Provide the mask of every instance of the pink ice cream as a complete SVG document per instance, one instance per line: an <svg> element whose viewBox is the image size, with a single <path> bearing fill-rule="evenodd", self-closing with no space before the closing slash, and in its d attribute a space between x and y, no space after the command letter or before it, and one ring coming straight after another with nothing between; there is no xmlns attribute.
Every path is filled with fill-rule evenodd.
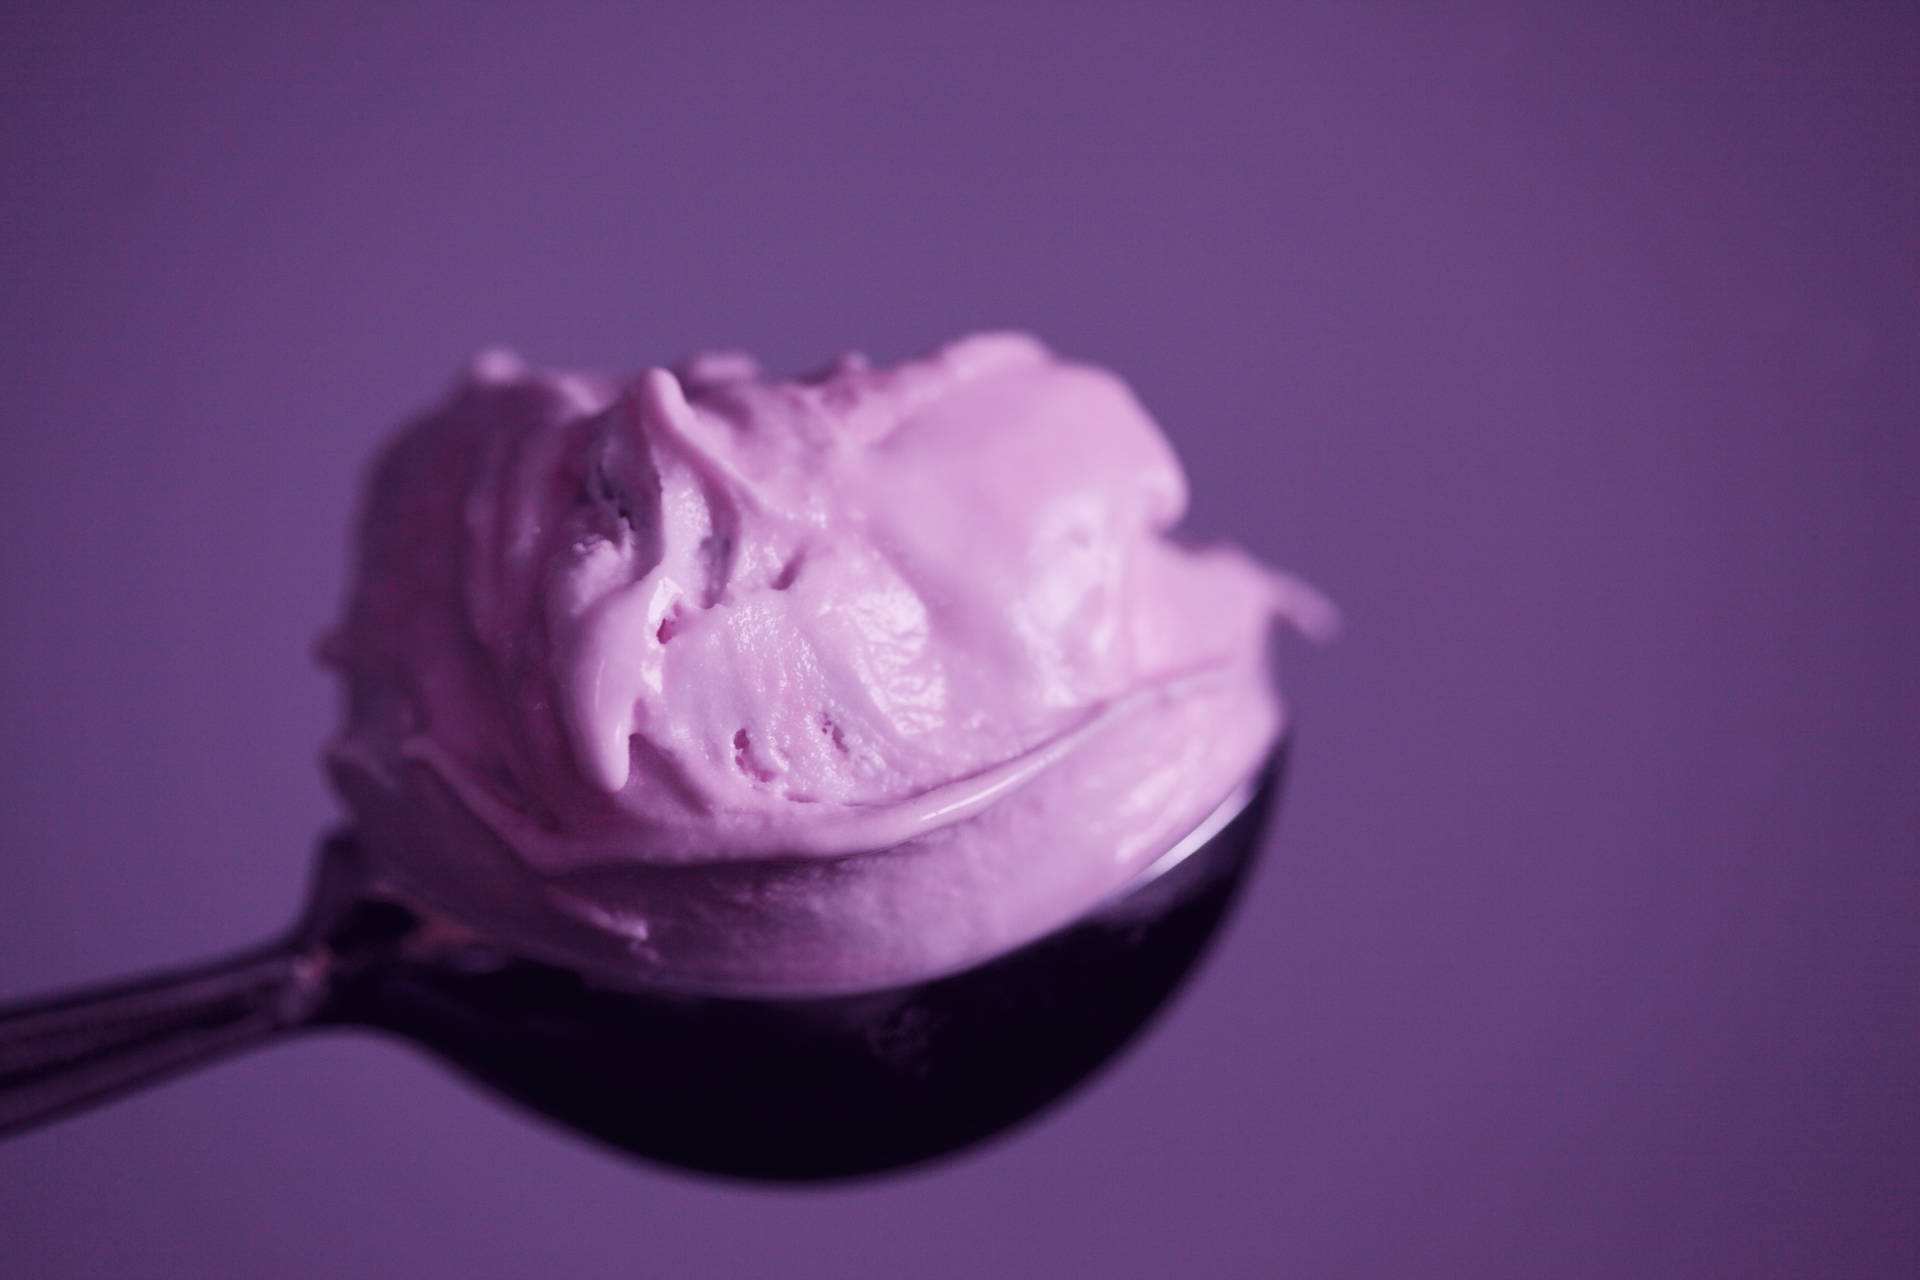
<svg viewBox="0 0 1920 1280"><path fill-rule="evenodd" d="M625 970L644 983L743 990L846 990L924 976L998 952L1062 923L1123 886L1198 823L1259 765L1282 728L1265 652L1276 617L1314 629L1331 618L1317 596L1232 549L1190 550L1165 538L1186 506L1185 479L1169 446L1123 383L1101 370L1060 362L1030 338L984 334L889 370L849 357L799 382L770 379L742 355L708 355L628 381L531 370L507 354L483 355L446 403L407 429L376 466L361 529L359 580L325 654L348 678L350 716L329 765L372 853L410 892L537 955Z"/></svg>

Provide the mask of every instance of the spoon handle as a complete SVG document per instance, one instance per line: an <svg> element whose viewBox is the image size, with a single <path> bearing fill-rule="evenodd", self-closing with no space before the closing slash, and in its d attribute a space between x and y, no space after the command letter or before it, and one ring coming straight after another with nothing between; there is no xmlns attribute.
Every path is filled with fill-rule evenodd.
<svg viewBox="0 0 1920 1280"><path fill-rule="evenodd" d="M24 1129L148 1083L268 1040L310 1022L325 1000L329 986L327 952L298 936L213 962L55 996L0 1005L0 1136Z"/></svg>

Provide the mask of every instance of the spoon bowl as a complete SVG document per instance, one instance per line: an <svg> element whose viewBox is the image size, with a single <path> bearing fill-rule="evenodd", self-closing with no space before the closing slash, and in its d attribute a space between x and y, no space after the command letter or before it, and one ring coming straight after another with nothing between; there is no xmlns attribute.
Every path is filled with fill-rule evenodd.
<svg viewBox="0 0 1920 1280"><path fill-rule="evenodd" d="M228 960L59 998L0 1007L0 1134L24 1128L231 1052L295 1032L353 1026L390 1033L422 1047L505 1098L611 1146L656 1162L731 1177L795 1182L869 1175L955 1153L1032 1115L1109 1061L1167 1001L1216 934L1256 857L1284 775L1285 749L1124 892L1053 932L998 957L951 974L859 993L815 996L685 994L623 983L618 975L531 960L382 888L350 832L324 842L306 911L285 938Z"/></svg>

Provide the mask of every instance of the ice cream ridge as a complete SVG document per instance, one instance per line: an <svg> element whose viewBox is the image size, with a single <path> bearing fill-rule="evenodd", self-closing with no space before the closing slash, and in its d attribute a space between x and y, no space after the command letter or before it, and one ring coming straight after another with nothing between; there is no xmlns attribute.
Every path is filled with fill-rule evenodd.
<svg viewBox="0 0 1920 1280"><path fill-rule="evenodd" d="M1105 371L1059 360L1031 337L989 333L890 369L847 355L811 378L777 380L740 354L708 354L628 380L534 369L500 351L482 355L444 403L404 429L375 465L360 524L357 573L343 621L322 647L348 684L348 720L327 761L371 857L412 895L534 954L631 973L637 981L705 990L836 992L929 976L995 954L1067 921L1137 877L1257 769L1283 728L1266 652L1275 620L1323 630L1332 612L1313 592L1232 548L1190 549L1167 538L1186 507L1185 477L1170 447L1124 383Z"/></svg>

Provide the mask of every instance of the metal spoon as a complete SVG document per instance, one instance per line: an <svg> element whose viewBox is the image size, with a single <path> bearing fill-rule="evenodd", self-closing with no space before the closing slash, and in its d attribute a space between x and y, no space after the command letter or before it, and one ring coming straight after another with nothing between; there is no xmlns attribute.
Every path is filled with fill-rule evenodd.
<svg viewBox="0 0 1920 1280"><path fill-rule="evenodd" d="M617 975L539 963L394 895L368 867L350 832L323 843L305 912L279 940L226 960L0 1009L0 1134L17 1131L226 1055L298 1032L348 1025L387 1031L424 1047L504 1096L610 1145L652 1160L719 1175L800 1181L877 1173L960 1150L1029 1116L1080 1082L1127 1043L1181 982L1218 928L1257 853L1283 774L1285 749L1123 893L1070 924L1002 956L945 977L855 994L809 997L686 995L622 984Z"/></svg>

